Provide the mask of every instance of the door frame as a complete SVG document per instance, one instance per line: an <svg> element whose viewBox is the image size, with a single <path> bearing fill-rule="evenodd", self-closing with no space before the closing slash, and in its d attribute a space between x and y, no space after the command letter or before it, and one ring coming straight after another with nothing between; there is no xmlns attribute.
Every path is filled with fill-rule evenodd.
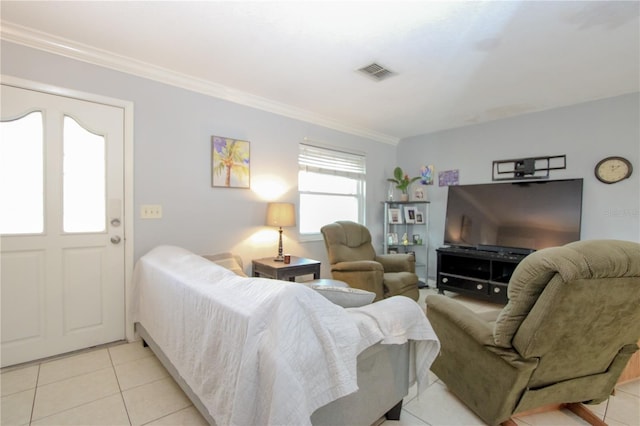
<svg viewBox="0 0 640 426"><path fill-rule="evenodd" d="M123 208L124 222L124 269L125 281L124 285L125 307L125 327L124 334L127 341L135 340L134 324L131 317L132 281L134 265L134 156L134 102L123 100L38 82L0 74L0 80L2 84L53 95L62 96L122 108L124 112L124 148L123 152L124 192Z"/></svg>

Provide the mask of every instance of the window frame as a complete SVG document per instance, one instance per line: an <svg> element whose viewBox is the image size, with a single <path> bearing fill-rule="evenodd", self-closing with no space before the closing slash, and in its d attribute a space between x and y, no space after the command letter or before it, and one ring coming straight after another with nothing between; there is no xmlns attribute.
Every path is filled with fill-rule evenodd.
<svg viewBox="0 0 640 426"><path fill-rule="evenodd" d="M356 194L351 194L321 191L305 190L300 190L300 179L298 179L298 195L300 220L298 226L299 240L302 242L323 240L320 230L312 233L305 233L301 232L302 212L302 195L334 196L355 197L358 206L357 219L358 223L365 225L366 211L366 155L361 152L350 151L343 148L330 147L306 141L299 144L298 165L298 176L304 171L334 176L339 176L356 179Z"/></svg>

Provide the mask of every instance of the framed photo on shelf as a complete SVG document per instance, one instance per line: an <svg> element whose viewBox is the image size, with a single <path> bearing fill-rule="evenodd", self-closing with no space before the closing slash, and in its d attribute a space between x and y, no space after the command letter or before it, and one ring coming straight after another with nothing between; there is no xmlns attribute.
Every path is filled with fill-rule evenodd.
<svg viewBox="0 0 640 426"><path fill-rule="evenodd" d="M416 223L416 208L414 207L405 207L404 209L405 223L410 224Z"/></svg>
<svg viewBox="0 0 640 426"><path fill-rule="evenodd" d="M424 224L425 222L425 220L423 212L419 211L416 211L415 214L415 223L418 224Z"/></svg>
<svg viewBox="0 0 640 426"><path fill-rule="evenodd" d="M399 208L389 208L389 223L392 224L402 224L402 219L401 212Z"/></svg>
<svg viewBox="0 0 640 426"><path fill-rule="evenodd" d="M422 239L420 235L418 234L414 234L412 240L413 238L413 244L419 245L422 244Z"/></svg>
<svg viewBox="0 0 640 426"><path fill-rule="evenodd" d="M388 245L397 245L398 243L398 237L397 233L389 233L387 239L388 237Z"/></svg>

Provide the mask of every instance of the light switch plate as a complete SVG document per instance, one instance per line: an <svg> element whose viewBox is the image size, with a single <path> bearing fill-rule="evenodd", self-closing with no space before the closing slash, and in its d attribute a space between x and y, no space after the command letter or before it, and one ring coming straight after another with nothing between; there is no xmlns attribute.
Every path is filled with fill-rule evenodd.
<svg viewBox="0 0 640 426"><path fill-rule="evenodd" d="M140 218L145 219L158 219L162 218L162 205L141 205Z"/></svg>

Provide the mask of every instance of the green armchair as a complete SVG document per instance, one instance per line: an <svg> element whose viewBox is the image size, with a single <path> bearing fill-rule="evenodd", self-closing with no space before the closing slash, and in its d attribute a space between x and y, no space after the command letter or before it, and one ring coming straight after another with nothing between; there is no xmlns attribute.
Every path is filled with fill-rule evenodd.
<svg viewBox="0 0 640 426"><path fill-rule="evenodd" d="M441 295L427 296L427 316L441 342L441 353L430 368L458 398L488 424L493 425L508 421L513 414L550 405L584 403L600 403L608 398L630 357L638 348L636 343L640 337L640 244L625 241L593 240L572 243L564 246L544 249L527 256L516 268L509 283L507 305L492 318L476 314L454 300Z"/></svg>
<svg viewBox="0 0 640 426"><path fill-rule="evenodd" d="M349 221L338 221L321 228L331 267L331 274L334 279L344 281L352 287L376 293L375 301L397 295L404 295L417 301L419 296L418 283L418 278L415 272L415 259L413 255L403 254L376 255L371 242L371 234L365 226Z"/></svg>

